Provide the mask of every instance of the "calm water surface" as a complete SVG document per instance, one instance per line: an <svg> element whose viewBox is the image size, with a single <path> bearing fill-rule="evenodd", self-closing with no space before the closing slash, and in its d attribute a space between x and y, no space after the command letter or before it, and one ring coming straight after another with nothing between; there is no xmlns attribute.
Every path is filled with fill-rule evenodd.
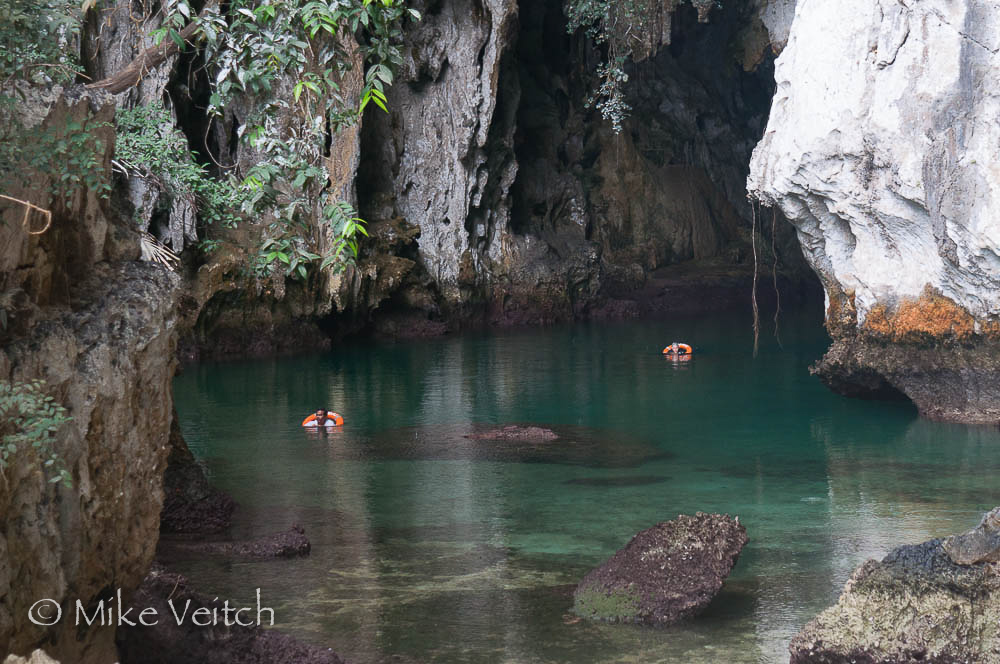
<svg viewBox="0 0 1000 664"><path fill-rule="evenodd" d="M967 529L1000 500L995 478L1000 467L1000 435L995 430L922 422L909 404L851 401L828 392L806 369L827 346L819 312L784 316L781 349L770 339L752 359L749 320L732 316L580 326L383 345L347 345L327 354L254 362L190 367L175 381L177 405L184 434L217 483L240 502L232 537L264 535L301 523L313 543L311 557L290 561L183 560L177 565L201 590L251 605L257 587L281 629L339 652L354 662L787 662L787 643L806 621L833 602L855 566L894 547ZM730 578L706 614L690 624L664 629L580 622L570 614L572 585L642 528L697 510L738 514L751 538ZM462 435L485 425L529 423L555 427L564 439L532 448L473 442ZM322 404L343 413L348 423L332 434L305 433L300 420ZM696 346L692 361L675 365L659 353L674 338Z"/></svg>

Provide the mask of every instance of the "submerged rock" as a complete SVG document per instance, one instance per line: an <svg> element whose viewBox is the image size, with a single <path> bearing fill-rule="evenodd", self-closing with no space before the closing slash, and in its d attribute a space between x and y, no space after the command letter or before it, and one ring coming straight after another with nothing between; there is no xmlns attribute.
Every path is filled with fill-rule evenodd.
<svg viewBox="0 0 1000 664"><path fill-rule="evenodd" d="M225 556L245 560L257 560L308 556L311 550L311 544L302 527L295 524L287 531L246 541L220 542L186 542L162 540L158 552L162 556L168 557L172 554L183 552Z"/></svg>
<svg viewBox="0 0 1000 664"><path fill-rule="evenodd" d="M634 536L630 542L607 561L587 574L574 592L574 611L583 617L619 622L637 622L667 625L693 616L704 610L721 588L748 539L745 528L735 519L727 515L698 513L694 516L682 515L672 521L661 523Z"/></svg>
<svg viewBox="0 0 1000 664"><path fill-rule="evenodd" d="M532 441L541 442L557 440L560 436L550 429L534 426L507 425L501 428L475 433L468 434L464 437L475 440L520 441Z"/></svg>
<svg viewBox="0 0 1000 664"><path fill-rule="evenodd" d="M262 625L270 625L270 615L263 600L260 607L236 607L229 602L228 625L224 624L226 600L212 599L191 589L185 577L154 566L132 599L133 616L144 609L153 608L160 619L154 626L124 626L118 630L117 639L121 664L342 664L344 660L330 649L302 643L274 629L265 629L257 623L259 617ZM192 613L206 608L219 622L210 626L199 626L192 622ZM239 616L243 625L232 624L235 620L234 608L250 608ZM179 615L186 610L187 620L176 621L173 611Z"/></svg>
<svg viewBox="0 0 1000 664"><path fill-rule="evenodd" d="M211 485L203 468L197 461L184 440L179 427L179 420L175 411L172 419L170 435L170 450L164 475L164 500L160 518L160 533L175 533L208 534L221 532L231 526L231 517L236 505L231 496Z"/></svg>
<svg viewBox="0 0 1000 664"><path fill-rule="evenodd" d="M664 476L624 476L620 477L588 477L574 478L563 482L568 485L576 485L600 487L623 487L649 485L667 481L671 478Z"/></svg>
<svg viewBox="0 0 1000 664"><path fill-rule="evenodd" d="M338 460L362 459L436 459L565 464L601 468L619 468L636 467L654 460L669 458L670 454L649 442L618 431L576 426L543 427L532 425L510 425L503 427L470 427L466 424L453 426L409 427L384 431L368 440L363 448L338 448L331 451Z"/></svg>
<svg viewBox="0 0 1000 664"><path fill-rule="evenodd" d="M971 553L962 559L979 558L983 549L975 544L979 539L968 540L968 535L981 532L982 525L971 533L953 539L946 545L940 538L895 549L880 562L870 560L855 571L836 604L807 624L790 644L791 664L821 663L826 664L889 664L917 662L932 664L971 662L983 664L1000 662L1000 575L992 563L956 564L948 550ZM994 527L998 511L994 510L983 519Z"/></svg>

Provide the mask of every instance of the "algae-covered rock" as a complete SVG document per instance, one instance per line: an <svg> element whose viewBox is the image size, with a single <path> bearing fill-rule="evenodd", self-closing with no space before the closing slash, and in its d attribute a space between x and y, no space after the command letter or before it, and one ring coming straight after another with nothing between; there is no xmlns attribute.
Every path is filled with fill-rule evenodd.
<svg viewBox="0 0 1000 664"><path fill-rule="evenodd" d="M670 624L693 616L704 610L719 591L748 540L745 529L738 520L727 515L699 513L694 516L682 515L672 521L661 523L635 535L630 542L607 561L587 574L574 592L574 611L583 617L618 622L638 622L656 624Z"/></svg>
<svg viewBox="0 0 1000 664"><path fill-rule="evenodd" d="M821 663L826 664L891 664L917 662L928 664L950 664L960 662L994 664L1000 661L1000 578L993 564L957 565L947 554L939 538L920 544L897 548L880 562L870 560L855 571L836 604L811 621L790 643L791 664Z"/></svg>

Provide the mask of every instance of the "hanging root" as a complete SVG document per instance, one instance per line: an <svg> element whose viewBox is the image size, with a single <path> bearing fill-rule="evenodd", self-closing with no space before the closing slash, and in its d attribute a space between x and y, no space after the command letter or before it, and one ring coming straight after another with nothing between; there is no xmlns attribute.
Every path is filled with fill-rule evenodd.
<svg viewBox="0 0 1000 664"><path fill-rule="evenodd" d="M759 336L760 326L759 311L757 299L758 254L756 244L756 216L757 209L753 201L751 202L752 222L751 240L753 251L754 264L752 290L753 330L754 334L753 357L757 358L759 347Z"/></svg>
<svg viewBox="0 0 1000 664"><path fill-rule="evenodd" d="M25 208L22 224L29 235L40 235L46 232L51 225L52 218L52 214L50 210L39 207L27 201L0 194L0 198L20 204ZM36 231L30 230L30 218L33 211L36 211L42 215L45 220L43 227Z"/></svg>
<svg viewBox="0 0 1000 664"><path fill-rule="evenodd" d="M773 284L776 300L776 308L774 316L774 334L779 347L782 347L779 330L780 300L780 292L778 287L777 274L777 263L778 259L776 251L775 241L776 231L776 209L772 208L771 246L772 256L772 270Z"/></svg>
<svg viewBox="0 0 1000 664"><path fill-rule="evenodd" d="M178 256L167 247L158 241L154 236L147 232L143 232L140 239L141 255L142 260L159 263L170 269L174 269L180 260Z"/></svg>

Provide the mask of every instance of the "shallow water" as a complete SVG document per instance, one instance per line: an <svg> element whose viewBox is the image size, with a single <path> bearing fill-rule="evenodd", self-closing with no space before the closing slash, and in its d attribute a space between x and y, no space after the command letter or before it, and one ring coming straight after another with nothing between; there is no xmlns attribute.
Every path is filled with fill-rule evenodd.
<svg viewBox="0 0 1000 664"><path fill-rule="evenodd" d="M806 369L826 348L819 312L783 316L781 349L768 337L754 360L748 319L731 316L575 326L384 345L354 344L324 355L187 368L174 384L182 430L217 482L240 502L233 537L272 534L300 522L314 545L308 559L245 563L201 558L176 564L204 591L252 605L256 587L281 628L359 662L787 662L787 644L804 623L835 600L852 570L869 557L881 557L893 547L974 527L983 511L999 504L1000 432L920 421L909 404L847 400L828 392ZM570 615L572 585L644 527L696 510L738 514L751 539L725 587L706 613L692 623L666 629L586 623ZM563 438L535 446L472 441L462 434L510 422L554 427ZM298 423L320 404L336 409L348 420L342 431L309 434ZM695 345L691 362L671 363L659 351L674 338Z"/></svg>

